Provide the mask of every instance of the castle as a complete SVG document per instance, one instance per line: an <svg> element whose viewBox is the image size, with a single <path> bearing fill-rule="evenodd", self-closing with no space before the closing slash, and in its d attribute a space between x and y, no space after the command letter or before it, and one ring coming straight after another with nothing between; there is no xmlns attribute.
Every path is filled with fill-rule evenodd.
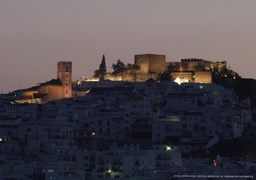
<svg viewBox="0 0 256 180"><path fill-rule="evenodd" d="M22 95L16 99L17 104L18 103L44 103L49 101L62 99L65 98L71 98L72 96L72 62L68 61L61 61L57 63L57 79L53 79L44 83L40 83L36 86L31 87L27 89L23 89L22 91Z"/></svg>
<svg viewBox="0 0 256 180"><path fill-rule="evenodd" d="M134 81L145 81L151 78L156 79L159 74L167 72L171 74L174 80L179 83L187 82L204 83L212 83L212 72L219 72L223 68L227 67L227 61L217 62L208 61L206 60L193 58L189 59L183 59L179 62L166 62L166 55L148 54L141 54L139 55L135 55L134 59L134 63L140 67L140 70L137 70L134 74L129 73L125 73L120 76L122 77L112 77L107 79L117 80Z"/></svg>
<svg viewBox="0 0 256 180"><path fill-rule="evenodd" d="M201 59L191 58L193 59L181 59L181 62L166 62L166 57L165 55L147 54L144 54L140 55L135 55L134 62L136 64L140 66L140 73L156 74L161 73L168 71L167 67L171 66L169 65L179 67L176 71L182 71L186 72L187 71L197 71L196 67L199 70L210 71L219 71L221 68L226 67L226 61L218 62L214 62ZM201 70L200 67L204 67Z"/></svg>

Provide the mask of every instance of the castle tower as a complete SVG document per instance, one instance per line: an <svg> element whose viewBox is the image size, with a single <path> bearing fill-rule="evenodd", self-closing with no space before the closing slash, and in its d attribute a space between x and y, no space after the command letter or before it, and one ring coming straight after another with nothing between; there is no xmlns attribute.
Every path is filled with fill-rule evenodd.
<svg viewBox="0 0 256 180"><path fill-rule="evenodd" d="M151 54L143 54L139 55L135 55L134 59L134 63L140 67L139 73L162 73L166 70L167 66L166 59L165 55Z"/></svg>
<svg viewBox="0 0 256 180"><path fill-rule="evenodd" d="M63 98L68 98L72 97L72 62L70 61L59 61L57 65L57 77L61 80L63 89Z"/></svg>

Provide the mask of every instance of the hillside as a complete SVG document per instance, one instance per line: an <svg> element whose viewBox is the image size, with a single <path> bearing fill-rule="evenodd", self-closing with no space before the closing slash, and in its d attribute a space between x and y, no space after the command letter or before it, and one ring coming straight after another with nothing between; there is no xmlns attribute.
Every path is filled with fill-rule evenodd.
<svg viewBox="0 0 256 180"><path fill-rule="evenodd" d="M227 157L241 157L245 158L254 159L256 158L256 139L252 137L243 137L241 138L234 139L230 140L227 140L221 141L215 145L211 148L210 153L214 159L218 153L220 156Z"/></svg>

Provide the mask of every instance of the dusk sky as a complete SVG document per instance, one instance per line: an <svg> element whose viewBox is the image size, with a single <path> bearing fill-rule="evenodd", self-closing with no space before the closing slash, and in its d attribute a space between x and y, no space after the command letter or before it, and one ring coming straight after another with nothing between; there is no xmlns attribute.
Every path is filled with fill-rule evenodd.
<svg viewBox="0 0 256 180"><path fill-rule="evenodd" d="M126 63L134 63L134 54L144 54L149 53L166 55L166 61L179 61L184 58L200 58L212 61L227 61L229 67L236 71L244 78L256 78L255 66L256 46L256 0L214 0L210 1L202 0L103 0L43 0L39 1L31 0L0 0L0 57L1 61L0 70L0 91L5 93L21 88L27 88L57 77L57 61L73 61L73 81L82 77L91 77L94 70L98 69L103 54L105 54L108 71L112 72L111 65L119 59Z"/></svg>

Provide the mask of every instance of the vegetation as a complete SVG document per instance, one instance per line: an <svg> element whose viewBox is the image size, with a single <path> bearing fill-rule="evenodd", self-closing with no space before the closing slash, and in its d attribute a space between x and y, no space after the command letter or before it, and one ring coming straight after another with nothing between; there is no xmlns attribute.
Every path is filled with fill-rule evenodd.
<svg viewBox="0 0 256 180"><path fill-rule="evenodd" d="M127 65L119 59L118 58L117 62L112 64L113 73L107 73L106 67L105 56L103 55L101 63L99 66L99 69L95 70L94 73L93 77L97 78L107 76L111 74L114 75L119 75L125 73L132 74L134 73L138 70L140 70L140 67L138 65L134 64L132 64L128 63Z"/></svg>
<svg viewBox="0 0 256 180"><path fill-rule="evenodd" d="M101 63L99 66L99 69L94 71L94 76L92 77L97 77L95 78L100 77L101 77L105 76L106 72L106 67L105 56L103 55Z"/></svg>
<svg viewBox="0 0 256 180"><path fill-rule="evenodd" d="M212 77L213 83L220 84L228 88L233 88L234 91L239 98L240 101L246 99L246 98L250 98L251 109L253 117L253 119L256 119L256 92L255 94L256 88L256 80L254 79L245 79L240 76L239 75L239 74L230 69L228 69L225 67L218 72L217 71L213 72Z"/></svg>
<svg viewBox="0 0 256 180"><path fill-rule="evenodd" d="M135 70L140 70L140 67L138 65L134 64L132 64L128 63L126 66L126 72L129 73L134 73L137 71Z"/></svg>
<svg viewBox="0 0 256 180"><path fill-rule="evenodd" d="M168 71L169 73L175 71L179 71L180 69L180 63L176 62L174 63L170 63L168 67Z"/></svg>
<svg viewBox="0 0 256 180"><path fill-rule="evenodd" d="M157 78L155 79L158 81L173 81L173 78L171 74L167 72L162 73L158 74Z"/></svg>
<svg viewBox="0 0 256 180"><path fill-rule="evenodd" d="M225 67L223 67L219 72L215 70L212 75L213 81L214 83L221 84L226 87L232 85L234 81L239 80L237 79L241 79L242 78L238 75L239 74L230 69L228 69ZM231 85L230 83L231 80Z"/></svg>
<svg viewBox="0 0 256 180"><path fill-rule="evenodd" d="M112 69L115 70L111 73L114 75L119 75L125 73L135 73L135 71L140 69L141 68L137 65L128 63L127 65L119 59L118 61L117 59L117 62L112 64Z"/></svg>
<svg viewBox="0 0 256 180"><path fill-rule="evenodd" d="M115 71L111 72L113 73L111 74L118 75L122 73L126 70L126 66L124 62L122 62L119 58L116 63L117 64L113 63L112 65L112 69Z"/></svg>
<svg viewBox="0 0 256 180"><path fill-rule="evenodd" d="M210 151L210 152L214 158L218 153L220 156L237 157L241 157L248 158L254 156L255 158L256 146L256 142L254 138L250 137L245 137L247 138L238 138L230 140L225 140L221 141L213 146Z"/></svg>
<svg viewBox="0 0 256 180"><path fill-rule="evenodd" d="M251 109L253 113L256 113L256 92L255 94L256 88L256 80L252 79L244 79L237 73L230 69L228 69L225 67L221 69L220 72L213 72L212 76L213 80L213 83L215 83L223 85L224 87L233 88L234 91L239 98L240 101L249 97L251 101Z"/></svg>
<svg viewBox="0 0 256 180"><path fill-rule="evenodd" d="M253 114L253 118L256 119L256 92L255 94L256 88L256 80L252 79L246 79L238 78L240 79L236 79L233 83L233 87L234 91L239 98L239 100L241 100L245 99L249 97L250 99L251 109Z"/></svg>

